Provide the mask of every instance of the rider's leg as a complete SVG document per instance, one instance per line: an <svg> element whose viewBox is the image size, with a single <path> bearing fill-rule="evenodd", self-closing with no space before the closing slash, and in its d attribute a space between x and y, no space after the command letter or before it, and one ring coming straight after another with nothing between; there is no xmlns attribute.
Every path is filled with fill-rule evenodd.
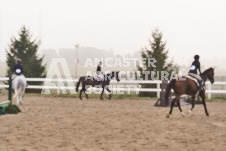
<svg viewBox="0 0 226 151"><path fill-rule="evenodd" d="M199 91L203 91L203 81L202 80L197 82L199 82Z"/></svg>
<svg viewBox="0 0 226 151"><path fill-rule="evenodd" d="M12 75L12 80L14 80L17 75L15 74Z"/></svg>
<svg viewBox="0 0 226 151"><path fill-rule="evenodd" d="M103 73L99 73L97 76L98 77L98 81L102 81L104 78L104 77Z"/></svg>
<svg viewBox="0 0 226 151"><path fill-rule="evenodd" d="M201 77L202 76L200 76L196 74L190 73L187 75L189 75L194 78L197 79L197 80L199 84L199 91L203 91L203 81Z"/></svg>
<svg viewBox="0 0 226 151"><path fill-rule="evenodd" d="M196 75L197 81L198 79L199 87L199 91L203 91L203 82L202 78L198 75Z"/></svg>

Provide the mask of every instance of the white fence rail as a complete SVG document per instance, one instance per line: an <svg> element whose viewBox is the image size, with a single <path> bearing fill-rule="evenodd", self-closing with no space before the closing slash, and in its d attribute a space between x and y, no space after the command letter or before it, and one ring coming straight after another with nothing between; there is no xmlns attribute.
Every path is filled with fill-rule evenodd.
<svg viewBox="0 0 226 151"><path fill-rule="evenodd" d="M122 80L119 82L115 81L117 80L112 80L111 83L114 84L125 84L123 85L130 84L138 84L136 85L143 84L157 84L157 88L121 88L123 87L117 88L112 88L112 90L126 91L135 92L157 92L157 96L159 99L161 90L160 88L160 84L163 82L159 80L147 80L143 81L139 80ZM48 81L58 83L54 86L34 85L30 85L26 88L29 89L53 89L57 90L58 95L62 89L74 90L75 89L74 85L73 87L65 86L60 86L59 83L62 82L73 82L74 84L79 81L77 80L79 79L55 79L37 78L26 78L27 81L36 81L43 82ZM208 81L206 83L206 93L208 94L208 98L211 99L211 94L226 94L226 90L213 90L212 87L211 83ZM226 85L226 82L219 81L215 81L213 85ZM0 77L0 81L2 83L1 81L6 81L10 79L7 77ZM0 84L0 88L8 88L9 86L4 84Z"/></svg>

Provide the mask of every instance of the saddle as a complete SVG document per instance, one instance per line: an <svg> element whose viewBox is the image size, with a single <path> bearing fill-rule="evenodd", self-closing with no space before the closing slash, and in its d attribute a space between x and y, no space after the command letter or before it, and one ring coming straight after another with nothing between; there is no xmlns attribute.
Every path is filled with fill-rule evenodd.
<svg viewBox="0 0 226 151"><path fill-rule="evenodd" d="M187 75L186 78L188 78L194 81L197 85L197 86L201 86L200 85L197 79L189 75Z"/></svg>
<svg viewBox="0 0 226 151"><path fill-rule="evenodd" d="M194 77L193 77L189 75L187 76L186 77L194 81L197 85L197 86L203 88L201 89L205 89L205 86L202 84L204 84L202 79L202 81L200 81Z"/></svg>
<svg viewBox="0 0 226 151"><path fill-rule="evenodd" d="M99 81L103 81L104 79L104 75L102 74L98 74L100 75L95 75L94 78L94 80Z"/></svg>

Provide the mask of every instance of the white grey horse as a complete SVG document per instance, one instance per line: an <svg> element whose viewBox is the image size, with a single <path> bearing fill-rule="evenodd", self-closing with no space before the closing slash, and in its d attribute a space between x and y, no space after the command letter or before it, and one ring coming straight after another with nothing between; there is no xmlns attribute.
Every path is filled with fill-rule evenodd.
<svg viewBox="0 0 226 151"><path fill-rule="evenodd" d="M16 76L14 79L12 85L13 83L13 88L15 93L13 97L14 98L18 97L17 98L17 104L20 105L18 104L23 104L23 102L22 98L25 92L26 86L27 85L26 80L24 76L25 75L18 75L20 76Z"/></svg>

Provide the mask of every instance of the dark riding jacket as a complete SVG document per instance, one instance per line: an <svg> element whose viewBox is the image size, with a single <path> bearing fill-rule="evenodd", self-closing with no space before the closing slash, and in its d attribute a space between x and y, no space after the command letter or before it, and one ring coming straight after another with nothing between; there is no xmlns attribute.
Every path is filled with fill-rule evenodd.
<svg viewBox="0 0 226 151"><path fill-rule="evenodd" d="M12 71L13 74L19 75L23 74L23 66L20 64L15 64Z"/></svg>
<svg viewBox="0 0 226 151"><path fill-rule="evenodd" d="M97 74L100 74L101 72L101 67L102 66L98 65L96 71Z"/></svg>
<svg viewBox="0 0 226 151"><path fill-rule="evenodd" d="M197 71L198 69L201 74L200 67L200 62L197 60L195 60L192 64L190 68L189 74L190 73L198 74L197 73Z"/></svg>

